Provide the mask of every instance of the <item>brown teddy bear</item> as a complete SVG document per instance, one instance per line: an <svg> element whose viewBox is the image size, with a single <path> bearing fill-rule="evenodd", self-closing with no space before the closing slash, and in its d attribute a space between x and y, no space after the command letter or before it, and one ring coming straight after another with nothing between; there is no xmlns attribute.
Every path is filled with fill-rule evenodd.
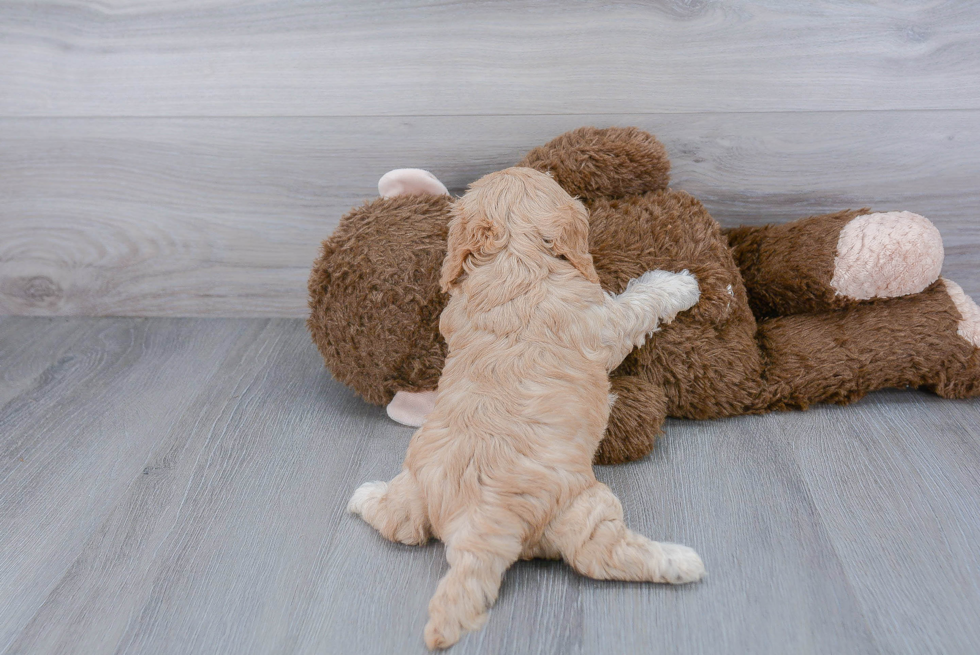
<svg viewBox="0 0 980 655"><path fill-rule="evenodd" d="M980 396L980 308L954 283L939 277L944 253L940 234L926 218L907 212L872 213L866 209L816 216L785 224L723 230L694 197L668 187L669 162L664 148L653 136L634 128L579 128L529 152L519 164L550 174L567 192L582 199L590 213L590 250L604 290L617 293L647 270L692 271L701 285L701 301L631 354L611 376L615 399L607 431L595 457L597 463L621 463L648 455L666 416L703 419L797 408L823 402L848 403L877 388L922 387L949 399ZM378 186L382 196L345 215L333 235L324 242L309 279L311 335L333 375L371 403L385 405L394 419L417 426L430 408L447 349L438 331L438 319L448 297L440 291L438 277L444 257L452 197L434 176L418 169L399 169L384 176Z"/></svg>

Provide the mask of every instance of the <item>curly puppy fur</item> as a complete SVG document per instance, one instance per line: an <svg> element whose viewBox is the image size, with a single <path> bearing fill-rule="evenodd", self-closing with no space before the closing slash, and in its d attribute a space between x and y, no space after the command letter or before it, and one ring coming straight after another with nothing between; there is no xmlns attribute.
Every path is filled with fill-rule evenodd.
<svg viewBox="0 0 980 655"><path fill-rule="evenodd" d="M647 272L617 297L602 291L588 248L588 216L585 208L548 176L528 168L512 168L480 178L454 207L440 285L451 297L439 325L449 347L432 414L412 438L402 472L389 483L369 482L356 492L348 506L390 539L411 544L423 543L432 534L445 542L450 569L432 597L424 639L430 648L445 648L484 623L506 569L520 557L561 557L582 574L602 579L681 583L698 580L705 570L696 552L680 545L655 543L625 528L620 501L593 476L592 461L609 417L610 385L608 374L659 325L698 302L698 285L690 273Z"/></svg>
<svg viewBox="0 0 980 655"><path fill-rule="evenodd" d="M883 386L922 387L952 399L980 395L980 351L970 336L980 334L980 319L963 293L935 278L942 258L941 239L925 218L895 212L885 221L868 210L836 212L779 225L743 227L723 231L696 197L667 187L669 165L663 148L653 136L634 128L580 128L531 151L521 164L550 174L569 194L580 196L589 213L589 249L603 290L621 293L629 281L648 270L691 271L700 283L702 300L625 359L611 377L617 398L596 462L617 463L649 454L666 416L702 419L809 406L821 402L847 403ZM445 195L410 195L374 200L350 212L324 246L309 280L312 336L333 375L372 403L388 404L396 393L434 390L446 355L446 343L439 337L438 318L449 297L439 289L439 268L446 254L447 226L455 200ZM897 296L879 275L889 262L924 262L901 289L922 291ZM848 288L874 290L873 299L853 298L835 286L839 260L846 260ZM926 238L907 239L915 226Z"/></svg>

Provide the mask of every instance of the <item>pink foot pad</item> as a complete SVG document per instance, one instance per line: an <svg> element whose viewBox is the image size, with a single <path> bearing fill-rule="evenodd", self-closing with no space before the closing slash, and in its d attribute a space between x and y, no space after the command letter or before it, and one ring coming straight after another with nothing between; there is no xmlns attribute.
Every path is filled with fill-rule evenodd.
<svg viewBox="0 0 980 655"><path fill-rule="evenodd" d="M886 212L859 216L848 223L841 231L838 242L834 274L831 285L839 295L859 300L902 296L920 292L938 279L943 264L944 252L940 233L928 219L910 212Z"/></svg>
<svg viewBox="0 0 980 655"><path fill-rule="evenodd" d="M962 317L958 325L958 334L976 347L980 349L980 308L970 297L966 295L958 284L950 280L943 278L946 289Z"/></svg>

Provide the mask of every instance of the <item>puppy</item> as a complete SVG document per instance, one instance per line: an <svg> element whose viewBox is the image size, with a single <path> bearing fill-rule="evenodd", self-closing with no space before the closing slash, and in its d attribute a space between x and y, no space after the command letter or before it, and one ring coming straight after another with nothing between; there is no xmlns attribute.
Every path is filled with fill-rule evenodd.
<svg viewBox="0 0 980 655"><path fill-rule="evenodd" d="M439 323L449 349L432 413L412 438L402 470L390 483L370 482L356 490L348 507L392 541L421 545L434 536L444 541L450 568L431 599L424 639L429 648L445 648L457 642L462 632L481 627L496 596L505 570L519 558L564 558L578 573L599 579L677 583L696 581L704 575L704 564L691 548L654 542L626 528L619 499L593 475L592 459L607 424L611 402L608 374L658 326L698 302L699 288L692 274L652 271L633 281L619 297L602 292L587 246L588 220L585 208L547 175L528 168L512 168L480 178L454 206L440 285L452 295Z"/></svg>

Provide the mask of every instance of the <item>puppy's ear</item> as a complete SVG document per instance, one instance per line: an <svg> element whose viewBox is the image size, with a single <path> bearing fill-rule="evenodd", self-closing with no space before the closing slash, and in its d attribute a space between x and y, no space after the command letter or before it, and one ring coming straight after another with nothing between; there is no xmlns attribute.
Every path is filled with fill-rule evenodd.
<svg viewBox="0 0 980 655"><path fill-rule="evenodd" d="M459 277L463 274L465 260L472 254L487 253L498 236L496 227L489 217L482 212L472 210L466 196L454 202L449 227L447 245L447 254L442 267L440 283L443 292L447 293L454 288Z"/></svg>
<svg viewBox="0 0 980 655"><path fill-rule="evenodd" d="M563 257L591 282L598 283L599 279L594 267L593 259L588 250L588 214L583 204L579 200L574 200L559 210L561 215L556 222L554 235L552 239L551 249L555 256Z"/></svg>

